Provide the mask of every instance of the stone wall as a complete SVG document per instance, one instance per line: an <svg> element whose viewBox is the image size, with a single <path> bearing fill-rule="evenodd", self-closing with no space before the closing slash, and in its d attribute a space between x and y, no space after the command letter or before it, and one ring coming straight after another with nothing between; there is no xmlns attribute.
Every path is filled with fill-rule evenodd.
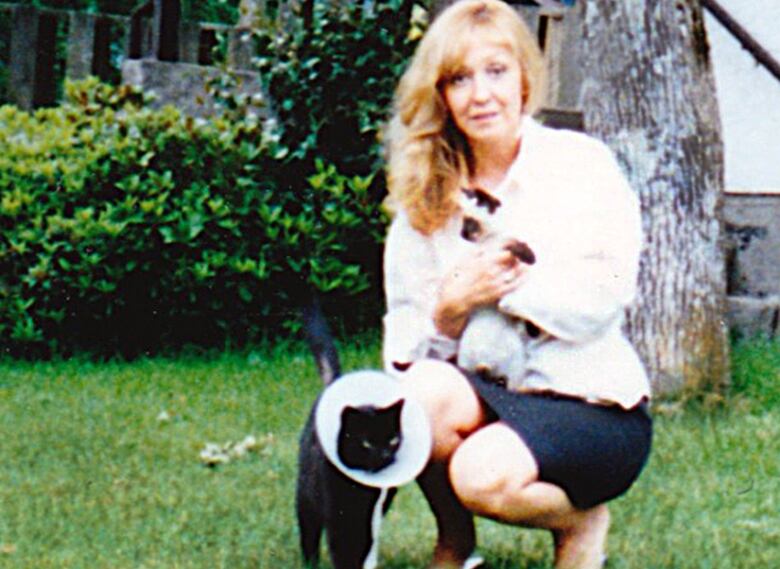
<svg viewBox="0 0 780 569"><path fill-rule="evenodd" d="M152 59L126 59L122 65L122 73L123 83L142 88L147 93L154 93L152 106L159 107L169 104L173 105L189 116L205 118L218 114L219 109L214 99L208 91L207 85L217 80L224 71L214 67L194 64L165 62ZM236 83L234 93L252 97L253 104L249 107L262 116L268 111L262 92L259 75L253 72L237 70L233 70L229 73Z"/></svg>
<svg viewBox="0 0 780 569"><path fill-rule="evenodd" d="M724 214L727 236L727 277L729 299L728 316L730 326L741 336L761 335L772 338L780 334L779 324L780 316L780 190L738 191L728 192L725 199Z"/></svg>

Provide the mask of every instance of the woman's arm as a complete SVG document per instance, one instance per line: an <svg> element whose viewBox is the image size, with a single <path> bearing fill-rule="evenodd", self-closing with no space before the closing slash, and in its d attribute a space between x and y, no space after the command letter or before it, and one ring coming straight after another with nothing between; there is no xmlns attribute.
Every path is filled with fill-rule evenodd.
<svg viewBox="0 0 780 569"><path fill-rule="evenodd" d="M584 342L596 337L618 318L622 318L626 307L632 302L636 291L636 279L642 243L640 208L637 198L607 147L593 140L584 154L590 165L583 169L582 182L568 193L568 217L559 222L548 233L551 245L549 254L539 254L523 285L500 301L499 308L504 312L530 320L553 335L570 342Z"/></svg>
<svg viewBox="0 0 780 569"><path fill-rule="evenodd" d="M383 359L385 369L389 372L403 371L415 361L427 357L446 359L456 352L458 342L437 332L433 322L434 301L437 295L439 286L436 268L436 259L431 240L413 229L404 213L400 211L391 223L385 243L384 258L384 286L387 311L383 320Z"/></svg>
<svg viewBox="0 0 780 569"><path fill-rule="evenodd" d="M463 261L444 277L438 291L437 301L434 311L434 322L439 332L452 338L459 338L468 322L469 315L477 308L493 305L519 285L527 266L519 262L506 247L506 242L499 241L485 244L476 250L474 255Z"/></svg>
<svg viewBox="0 0 780 569"><path fill-rule="evenodd" d="M471 312L477 307L494 304L516 286L525 270L501 244L493 244L475 250L475 254L459 264L443 277L439 276L436 252L432 241L412 228L404 215L400 212L391 225L385 244L384 263L385 289L387 312L384 319L383 357L386 371L403 370L416 360L427 357L447 359L456 354L460 335Z"/></svg>

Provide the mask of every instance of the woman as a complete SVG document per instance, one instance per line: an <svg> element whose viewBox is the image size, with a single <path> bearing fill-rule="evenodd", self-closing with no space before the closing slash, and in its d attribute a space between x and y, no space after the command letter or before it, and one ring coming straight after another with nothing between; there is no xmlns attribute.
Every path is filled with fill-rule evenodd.
<svg viewBox="0 0 780 569"><path fill-rule="evenodd" d="M543 100L544 66L535 39L515 12L500 0L462 0L449 7L430 25L397 89L395 113L387 132L389 204L395 213L385 246L386 306L384 348L385 369L403 378L424 405L433 424L434 444L431 462L419 480L436 518L439 532L433 567L475 566L473 513L514 524L551 530L554 540L556 569L601 567L610 519L606 502L626 491L644 466L650 449L652 423L646 409L651 392L641 362L622 332L624 310L634 296L641 237L638 201L605 145L582 134L545 128L530 118ZM485 306L497 307L539 332L525 344L527 364L522 377L508 378L510 388L460 372L454 364L460 336L472 312ZM513 220L514 238L524 240L537 256L534 265L519 262L501 239L475 244L462 238L463 215L458 204L462 188L478 188L496 197ZM511 307L500 303L511 292Z"/></svg>

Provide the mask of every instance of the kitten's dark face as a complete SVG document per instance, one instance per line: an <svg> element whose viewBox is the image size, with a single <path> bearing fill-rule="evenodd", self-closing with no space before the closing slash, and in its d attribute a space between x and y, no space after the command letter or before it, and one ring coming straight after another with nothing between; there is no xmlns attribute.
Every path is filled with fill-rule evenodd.
<svg viewBox="0 0 780 569"><path fill-rule="evenodd" d="M461 191L466 200L463 204L466 210L461 231L461 237L472 242L478 242L486 235L486 229L483 222L495 213L501 205L501 201L481 189L471 189L463 188Z"/></svg>
<svg viewBox="0 0 780 569"><path fill-rule="evenodd" d="M345 407L341 416L341 427L338 438L338 454L341 460L347 467L372 472L377 472L393 463L402 440L401 425L401 412L405 401L401 399L391 405L383 408L373 406Z"/></svg>

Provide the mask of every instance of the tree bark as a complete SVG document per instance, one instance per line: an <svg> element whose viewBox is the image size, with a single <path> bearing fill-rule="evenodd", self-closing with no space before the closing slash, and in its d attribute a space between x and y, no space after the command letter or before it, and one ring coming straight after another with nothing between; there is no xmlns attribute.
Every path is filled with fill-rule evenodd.
<svg viewBox="0 0 780 569"><path fill-rule="evenodd" d="M723 150L719 114L702 11L698 0L648 0L625 2L591 0L577 3L582 20L581 51L583 81L580 99L587 131L607 142L618 157L642 202L645 245L640 267L638 301L629 314L628 330L646 365L656 394L720 389L729 381L729 342L724 316L726 281L722 242Z"/></svg>

